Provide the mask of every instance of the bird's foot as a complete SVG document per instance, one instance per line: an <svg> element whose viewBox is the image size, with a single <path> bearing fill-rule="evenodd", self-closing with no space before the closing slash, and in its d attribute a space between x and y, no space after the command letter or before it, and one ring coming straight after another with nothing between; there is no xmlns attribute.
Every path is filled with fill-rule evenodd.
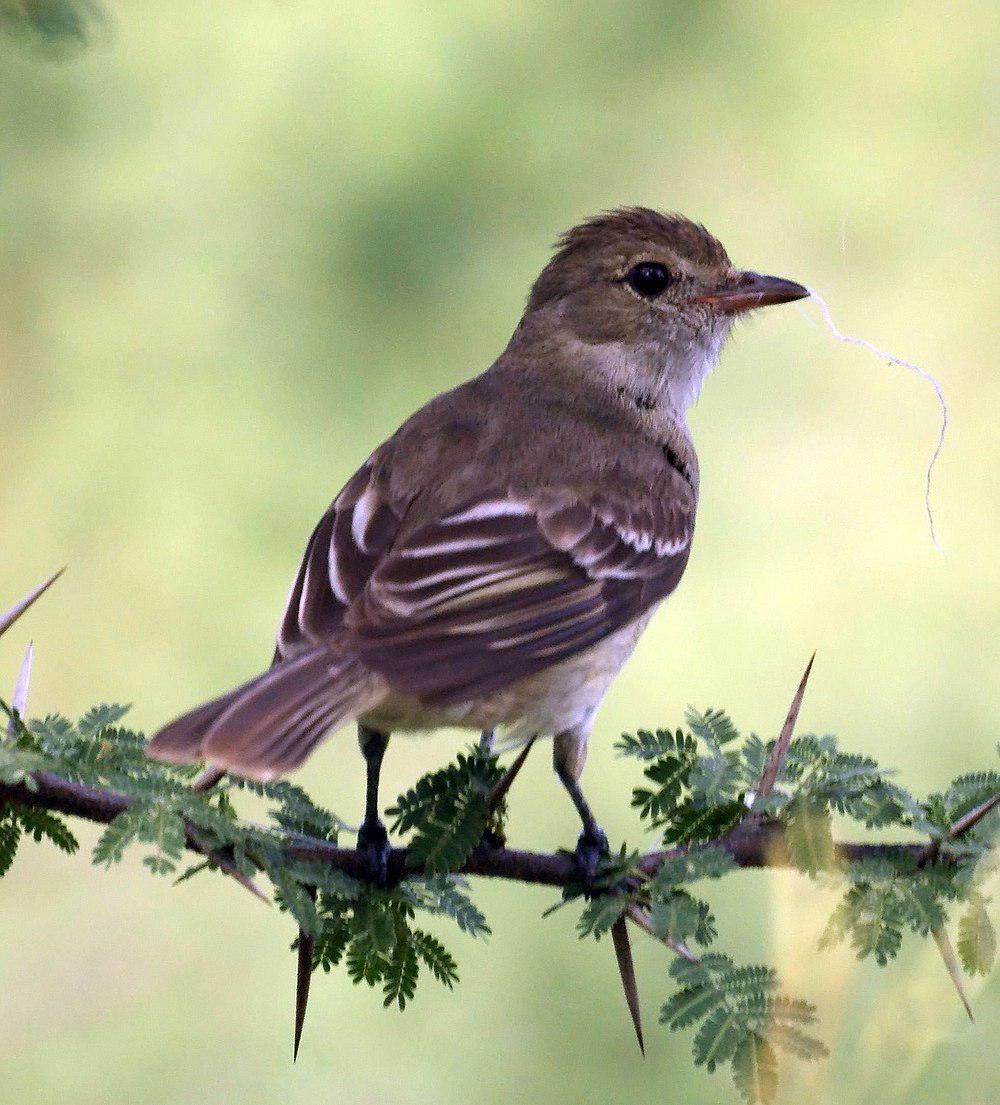
<svg viewBox="0 0 1000 1105"><path fill-rule="evenodd" d="M480 856L486 857L502 849L506 846L506 838L502 832L488 826L484 830L475 849L475 853Z"/></svg>
<svg viewBox="0 0 1000 1105"><path fill-rule="evenodd" d="M600 827L595 825L590 829L584 829L578 840L575 851L576 862L579 876L582 883L587 887L592 886L595 881L601 860L609 853L609 847L606 835Z"/></svg>
<svg viewBox="0 0 1000 1105"><path fill-rule="evenodd" d="M383 888L388 882L388 863L391 851L387 832L381 821L363 822L358 832L357 849L364 861L371 882Z"/></svg>

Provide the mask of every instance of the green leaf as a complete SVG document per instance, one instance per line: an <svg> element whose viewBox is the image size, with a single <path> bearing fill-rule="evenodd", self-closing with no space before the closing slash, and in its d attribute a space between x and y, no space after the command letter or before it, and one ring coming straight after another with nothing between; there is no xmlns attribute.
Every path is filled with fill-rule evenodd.
<svg viewBox="0 0 1000 1105"><path fill-rule="evenodd" d="M356 901L365 891L365 885L344 873L318 861L301 861L289 862L285 861L282 865L287 872L298 881L314 887L328 896L343 901Z"/></svg>
<svg viewBox="0 0 1000 1105"><path fill-rule="evenodd" d="M801 1059L808 1061L814 1061L825 1057L829 1054L827 1047L820 1041L809 1035L793 1025L778 1023L771 1023L767 1029L767 1036L770 1042Z"/></svg>
<svg viewBox="0 0 1000 1105"><path fill-rule="evenodd" d="M173 884L175 886L192 878L201 872L212 869L213 865L212 861L206 859L200 862L194 863L190 865L179 875L174 879Z"/></svg>
<svg viewBox="0 0 1000 1105"><path fill-rule="evenodd" d="M774 1100L777 1092L778 1078L777 1058L773 1048L766 1038L757 1033L749 1033L739 1044L734 1053L732 1063L734 1083L745 1100L751 1105L770 1105Z"/></svg>
<svg viewBox="0 0 1000 1105"><path fill-rule="evenodd" d="M835 911L821 942L821 946L828 946L836 940L835 932L850 933L851 941L859 959L872 955L880 965L884 965L898 953L902 936L902 912L897 898L890 887L867 886L863 884L849 889Z"/></svg>
<svg viewBox="0 0 1000 1105"><path fill-rule="evenodd" d="M386 961L383 973L384 1007L396 1003L401 1011L405 1008L407 1001L412 1000L415 992L419 968L417 952L412 941L407 938L400 938L396 942L391 955Z"/></svg>
<svg viewBox="0 0 1000 1105"><path fill-rule="evenodd" d="M771 998L769 1004L769 1017L772 1024L789 1025L813 1024L816 1020L816 1011L814 1006L810 1003L800 999L794 999L782 994L774 994Z"/></svg>
<svg viewBox="0 0 1000 1105"><path fill-rule="evenodd" d="M190 792L195 768L162 765L147 759L142 735L119 726L125 707L102 705L87 711L77 726L53 714L0 745L0 780L31 787L33 771L53 771L69 780L119 790L133 805L105 829L94 851L95 863L114 863L131 843L152 845L143 862L156 873L174 873L185 846L186 824L208 848L222 848L247 875L262 867L272 877L278 901L314 939L312 967L345 965L351 980L380 986L385 1003L403 1008L412 1001L421 968L450 988L458 979L455 960L436 938L411 926L418 911L451 917L463 932L479 937L490 930L455 871L478 844L486 827L488 795L504 773L497 760L476 749L423 778L396 801L394 828L410 836L411 855L428 870L390 890L369 887L319 862L291 861L283 844L283 831L335 840L344 823L287 780L261 784L230 777L206 795ZM578 885L565 892L563 900L585 899L578 927L583 935L605 933L632 900L649 909L656 934L707 945L717 934L709 905L688 891L695 880L718 877L734 869L731 855L713 843L746 816L745 796L755 789L772 745L752 735L738 746L739 734L725 712L688 713L689 732L661 729L622 735L618 750L642 763L642 786L633 791L633 803L666 841L684 844L648 879L634 851L607 856L588 898ZM833 812L871 826L899 825L943 841L952 822L997 792L1000 774L988 771L962 775L945 791L919 803L871 759L841 751L833 736L804 736L792 741L774 791L753 808L783 821L795 864L812 875L835 864L830 824ZM849 938L857 954L885 962L897 953L904 931L939 931L950 902L968 903L959 923L959 951L967 971L986 972L996 957L996 938L979 890L985 883L991 839L1000 819L994 814L960 839L943 843L944 861L917 872L913 858L889 853L844 867L848 887L826 930L824 942ZM805 1030L816 1018L812 1005L778 994L776 972L765 965L737 965L726 955L707 953L696 964L679 959L669 969L678 989L661 1008L661 1020L672 1029L693 1029L695 1060L711 1069L731 1061L737 1086L748 1103L773 1100L777 1048L807 1060L826 1052ZM25 832L71 852L77 844L62 818L43 810L0 808L0 872L7 869ZM242 788L267 802L271 828L242 823L231 799Z"/></svg>
<svg viewBox="0 0 1000 1105"><path fill-rule="evenodd" d="M967 909L959 921L957 946L959 955L966 972L972 975L989 973L995 960L997 945L995 931L986 909L987 899L975 893L970 899Z"/></svg>
<svg viewBox="0 0 1000 1105"><path fill-rule="evenodd" d="M314 836L336 842L339 829L346 827L343 822L329 811L315 804L302 788L285 780L261 782L238 777L233 779L233 785L257 795L278 803L277 809L272 810L270 816L282 829Z"/></svg>
<svg viewBox="0 0 1000 1105"><path fill-rule="evenodd" d="M154 874L167 875L174 873L184 851L186 836L184 821L177 811L169 806L158 803L148 807L150 813L142 821L138 834L141 841L154 845L156 851L152 855L145 857L143 861Z"/></svg>
<svg viewBox="0 0 1000 1105"><path fill-rule="evenodd" d="M323 927L320 936L316 941L314 951L314 964L328 972L340 963L350 943L352 936L350 923L343 914L325 912L322 919Z"/></svg>
<svg viewBox="0 0 1000 1105"><path fill-rule="evenodd" d="M363 982L373 987L384 978L387 963L384 955L374 947L369 939L357 936L351 941L346 958L346 965L350 979L357 985Z"/></svg>
<svg viewBox="0 0 1000 1105"><path fill-rule="evenodd" d="M101 704L90 709L81 717L76 727L80 736L86 738L92 737L102 730L114 725L129 712L130 706L119 704Z"/></svg>
<svg viewBox="0 0 1000 1105"><path fill-rule="evenodd" d="M921 935L926 936L943 927L947 920L946 912L937 897L933 887L925 881L898 887L902 915L909 927Z"/></svg>
<svg viewBox="0 0 1000 1105"><path fill-rule="evenodd" d="M717 934L714 917L707 903L695 898L683 891L674 891L661 900L655 901L650 909L652 925L659 940L668 937L676 941L684 942L693 937L698 943L708 944L712 942Z"/></svg>
<svg viewBox="0 0 1000 1105"><path fill-rule="evenodd" d="M689 799L678 808L664 831L664 842L670 844L709 842L714 841L736 826L747 810L743 802L736 800L705 806L700 799Z"/></svg>
<svg viewBox="0 0 1000 1105"><path fill-rule="evenodd" d="M747 789L755 788L759 782L770 754L776 741L764 743L757 734L751 733L744 741L740 751L743 763L742 769L743 777L747 784Z"/></svg>
<svg viewBox="0 0 1000 1105"><path fill-rule="evenodd" d="M586 904L577 923L577 930L581 939L591 935L597 938L607 933L628 906L628 901L614 894L600 894L590 899Z"/></svg>
<svg viewBox="0 0 1000 1105"><path fill-rule="evenodd" d="M414 862L423 863L430 874L442 874L460 867L478 844L486 827L489 794L504 774L496 758L483 755L478 750L460 754L455 763L421 778L416 785L400 797L388 813L394 818L392 830L403 832L416 830L408 848Z"/></svg>
<svg viewBox="0 0 1000 1105"><path fill-rule="evenodd" d="M915 800L899 786L881 777L871 777L862 786L854 788L855 793L836 798L834 804L836 809L861 822L868 828L885 827L891 825L911 826L912 822L911 812L916 806Z"/></svg>
<svg viewBox="0 0 1000 1105"><path fill-rule="evenodd" d="M20 826L11 808L0 807L0 877L4 876L11 867L16 855L21 833Z"/></svg>
<svg viewBox="0 0 1000 1105"><path fill-rule="evenodd" d="M286 869L279 864L266 863L265 870L279 894L280 902L291 914L301 929L314 937L319 937L321 930L321 923L314 898L306 886L291 876Z"/></svg>
<svg viewBox="0 0 1000 1105"><path fill-rule="evenodd" d="M648 819L655 825L669 820L679 801L683 790L697 761L697 756L684 754L680 755L666 755L656 760L645 769L644 776L654 785L655 789L637 788L633 791L632 806L639 809L641 818Z"/></svg>
<svg viewBox="0 0 1000 1105"><path fill-rule="evenodd" d="M883 892L874 892L866 896L875 906L865 911L854 926L852 937L852 943L860 960L872 954L879 964L883 966L898 954L902 936L901 929L893 907L894 903L889 895Z"/></svg>
<svg viewBox="0 0 1000 1105"><path fill-rule="evenodd" d="M135 804L116 816L108 825L96 843L92 855L93 864L107 866L121 861L126 848L138 838L143 825L143 818L149 814L149 807L139 804Z"/></svg>
<svg viewBox="0 0 1000 1105"><path fill-rule="evenodd" d="M954 822L995 796L1000 790L1000 771L981 771L962 775L955 779L941 799L946 812L946 818L949 822ZM991 817L997 818L999 814L995 813Z"/></svg>
<svg viewBox="0 0 1000 1105"><path fill-rule="evenodd" d="M412 880L407 884L414 893L416 904L431 913L443 914L455 921L461 931L474 937L488 937L491 931L484 915L465 892L467 884L458 876L426 877Z"/></svg>
<svg viewBox="0 0 1000 1105"><path fill-rule="evenodd" d="M825 1053L824 1045L805 1034L799 1026L812 1023L816 1012L809 1003L776 994L777 976L772 968L761 965L736 965L728 955L707 952L698 963L678 959L670 968L670 975L680 983L680 988L661 1009L660 1021L677 1030L701 1022L692 1045L696 1062L711 1069L732 1059L735 1082L748 1101L769 1101L773 1099L777 1065L773 1049L776 1044L810 1059Z"/></svg>
<svg viewBox="0 0 1000 1105"><path fill-rule="evenodd" d="M689 707L686 713L686 720L692 734L718 753L726 745L739 739L739 732L725 711L708 709L703 714Z"/></svg>
<svg viewBox="0 0 1000 1105"><path fill-rule="evenodd" d="M396 941L396 931L394 914L391 910L380 908L376 902L374 893L368 896L369 907L363 914L364 922L367 926L367 931L373 946L383 954L391 951Z"/></svg>
<svg viewBox="0 0 1000 1105"><path fill-rule="evenodd" d="M715 952L703 955L697 963L681 958L674 959L669 969L669 973L679 984L688 985L712 983L716 977L724 977L735 968L734 961L724 953Z"/></svg>
<svg viewBox="0 0 1000 1105"><path fill-rule="evenodd" d="M58 714L48 714L41 720L35 719L31 720L28 726L30 732L46 754L58 756L78 737L74 726L67 718Z"/></svg>
<svg viewBox="0 0 1000 1105"><path fill-rule="evenodd" d="M681 1029L693 1024L725 1000L724 991L706 983L683 987L672 995L662 1007L659 1018L661 1023L667 1023L671 1029Z"/></svg>
<svg viewBox="0 0 1000 1105"><path fill-rule="evenodd" d="M201 794L188 793L180 796L176 803L177 812L209 838L214 845L238 844L244 840L246 835L244 827L239 824L230 806L222 802L218 805L213 804L212 797ZM225 797L220 794L219 799Z"/></svg>
<svg viewBox="0 0 1000 1105"><path fill-rule="evenodd" d="M732 855L722 847L712 846L684 852L668 858L659 867L647 887L649 893L655 896L662 894L680 885L707 878L716 879L736 868Z"/></svg>
<svg viewBox="0 0 1000 1105"><path fill-rule="evenodd" d="M835 865L835 852L829 811L809 801L796 800L786 810L786 836L793 864L799 869L814 877L819 871L831 870Z"/></svg>
<svg viewBox="0 0 1000 1105"><path fill-rule="evenodd" d="M620 756L627 756L643 760L654 760L665 756L694 758L696 754L696 742L690 735L686 735L679 729L675 732L659 729L654 733L641 729L634 735L626 733L613 745Z"/></svg>
<svg viewBox="0 0 1000 1105"><path fill-rule="evenodd" d="M433 936L421 930L415 930L412 935L413 946L421 960L426 964L435 978L450 990L459 979L455 961L440 942Z"/></svg>
<svg viewBox="0 0 1000 1105"><path fill-rule="evenodd" d="M440 805L423 823L410 843L410 853L416 862L422 862L430 874L442 874L460 867L479 843L486 825L487 811L485 794L466 793L455 798L454 802Z"/></svg>
<svg viewBox="0 0 1000 1105"><path fill-rule="evenodd" d="M725 1004L711 1011L696 1034L693 1044L693 1049L696 1065L705 1065L710 1073L719 1065L732 1059L737 1049L746 1036L746 1029L741 1020L740 1016Z"/></svg>
<svg viewBox="0 0 1000 1105"><path fill-rule="evenodd" d="M63 820L47 810L24 807L18 815L22 828L32 836L39 843L44 836L58 848L68 854L73 854L79 849L78 841Z"/></svg>

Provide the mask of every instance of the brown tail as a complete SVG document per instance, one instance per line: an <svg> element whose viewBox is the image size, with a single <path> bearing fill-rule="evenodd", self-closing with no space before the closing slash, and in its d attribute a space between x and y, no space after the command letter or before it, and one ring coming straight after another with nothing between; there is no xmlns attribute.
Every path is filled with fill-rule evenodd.
<svg viewBox="0 0 1000 1105"><path fill-rule="evenodd" d="M204 759L241 775L263 780L272 779L297 767L328 732L363 712L378 698L378 682L355 656L340 656L325 650L315 650L280 663L240 687L188 713L161 729L148 744L148 754L161 761L182 762Z"/></svg>

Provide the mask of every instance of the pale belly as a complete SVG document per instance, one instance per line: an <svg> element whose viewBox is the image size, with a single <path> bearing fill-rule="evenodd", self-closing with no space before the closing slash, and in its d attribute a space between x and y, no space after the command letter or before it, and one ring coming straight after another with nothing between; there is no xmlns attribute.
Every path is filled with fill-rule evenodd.
<svg viewBox="0 0 1000 1105"><path fill-rule="evenodd" d="M363 723L385 732L419 731L447 727L457 727L477 730L513 727L514 733L521 736L549 736L588 725L613 680L630 655L654 612L653 608L627 626L578 655L476 700L442 707L428 707L418 699L391 693L377 706L359 718Z"/></svg>

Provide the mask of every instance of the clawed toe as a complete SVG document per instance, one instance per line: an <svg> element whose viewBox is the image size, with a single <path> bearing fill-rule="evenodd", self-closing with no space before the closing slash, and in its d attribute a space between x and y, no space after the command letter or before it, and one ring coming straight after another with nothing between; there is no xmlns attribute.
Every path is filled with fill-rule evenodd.
<svg viewBox="0 0 1000 1105"><path fill-rule="evenodd" d="M609 850L608 840L604 832L598 825L592 829L583 831L578 840L575 851L577 866L580 879L586 887L593 884L596 878L601 859L608 854Z"/></svg>
<svg viewBox="0 0 1000 1105"><path fill-rule="evenodd" d="M388 864L391 850L386 829L380 821L372 823L367 822L363 823L358 833L357 848L364 860L370 881L380 886L386 886L388 874Z"/></svg>

